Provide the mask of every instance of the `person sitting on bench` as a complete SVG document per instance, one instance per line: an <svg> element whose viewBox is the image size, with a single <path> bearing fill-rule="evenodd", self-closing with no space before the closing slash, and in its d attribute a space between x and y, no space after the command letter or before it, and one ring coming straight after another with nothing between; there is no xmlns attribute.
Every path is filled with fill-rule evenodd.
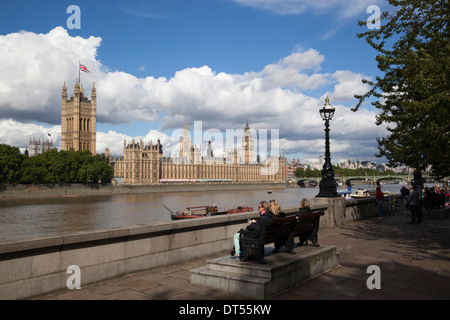
<svg viewBox="0 0 450 320"><path fill-rule="evenodd" d="M270 211L272 215L272 217L278 218L279 217L285 217L286 215L285 213L281 211L281 208L277 200L270 200L269 203Z"/></svg>
<svg viewBox="0 0 450 320"><path fill-rule="evenodd" d="M317 235L319 227L320 217L316 217L314 222L314 226L312 232L308 238L302 238L301 234L299 237L299 241L298 246L308 246L308 240L312 242L312 246L319 247L318 241L318 237ZM299 212L311 212L312 210L310 207L310 202L307 198L303 198L300 203L300 207Z"/></svg>
<svg viewBox="0 0 450 320"><path fill-rule="evenodd" d="M249 221L250 223L246 228L247 231L258 231L264 224L267 220L267 219L271 219L271 215L269 207L269 204L265 201L261 201L258 206L259 214L260 212L260 216L259 218L255 220L255 219ZM240 257L240 248L239 239L240 233L238 232L233 236L234 244L234 248L231 253L232 257L232 259L239 259Z"/></svg>

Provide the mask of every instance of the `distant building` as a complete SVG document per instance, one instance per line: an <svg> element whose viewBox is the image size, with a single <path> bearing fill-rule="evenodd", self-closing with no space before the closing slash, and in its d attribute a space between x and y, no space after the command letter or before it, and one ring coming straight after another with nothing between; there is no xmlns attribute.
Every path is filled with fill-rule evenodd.
<svg viewBox="0 0 450 320"><path fill-rule="evenodd" d="M45 139L42 143L42 153L43 153L52 149L53 149L53 142L54 141L50 140Z"/></svg>
<svg viewBox="0 0 450 320"><path fill-rule="evenodd" d="M380 172L384 172L389 169L390 171L393 168L389 168L387 165L378 163L373 161L362 161L356 160L358 161L351 161L349 158L348 160L344 160L337 163L338 166L342 168L349 169L369 169L376 170Z"/></svg>
<svg viewBox="0 0 450 320"><path fill-rule="evenodd" d="M253 160L253 138L247 121L242 140L242 147L243 153L241 159L236 150L225 152L225 157L214 157L211 144L209 141L206 157L202 157L200 147L193 146L190 140L186 120L182 137L180 141L180 151L178 157L163 157L163 147L158 139L156 145L151 142L145 145L142 139L137 144L134 139L129 144L124 139L124 156L110 158L114 171L114 179L117 183L138 184L147 184L188 182L271 182L280 183L285 182L285 165L286 159L282 156L270 156L263 162Z"/></svg>
<svg viewBox="0 0 450 320"><path fill-rule="evenodd" d="M28 155L31 156L35 156L41 153L41 146L40 137L38 141L34 138L30 138L28 151Z"/></svg>
<svg viewBox="0 0 450 320"><path fill-rule="evenodd" d="M36 139L37 138L30 138L28 151L28 155L31 156L35 156L50 150L53 149L53 142L52 140L48 140L46 139L42 141L42 147L40 138Z"/></svg>
<svg viewBox="0 0 450 320"><path fill-rule="evenodd" d="M105 150L105 156L109 157L116 183L139 184L152 184L176 182L197 182L201 181L216 182L284 182L286 177L285 162L284 156L268 156L264 162L260 161L259 154L255 163L253 140L248 121L246 125L242 139L242 158L239 157L237 151L226 150L223 157L214 157L211 142L209 142L206 157L202 157L201 146L195 146L191 142L185 119L185 124L183 134L180 140L180 150L177 157L163 157L163 147L160 142L145 144L141 139L138 143L133 139L130 144L124 139L124 155L112 157L108 149ZM92 154L96 155L96 89L94 83L91 93L91 101L84 95L84 91L77 78L75 85L74 94L69 100L65 81L62 91L61 116L61 150L90 150Z"/></svg>

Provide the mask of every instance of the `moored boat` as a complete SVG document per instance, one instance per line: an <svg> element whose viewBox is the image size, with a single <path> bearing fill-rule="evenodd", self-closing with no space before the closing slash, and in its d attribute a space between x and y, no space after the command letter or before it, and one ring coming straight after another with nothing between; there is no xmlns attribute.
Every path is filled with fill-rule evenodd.
<svg viewBox="0 0 450 320"><path fill-rule="evenodd" d="M224 213L229 214L244 212L252 212L254 208L246 205L241 205L236 208L227 210L227 211Z"/></svg>
<svg viewBox="0 0 450 320"><path fill-rule="evenodd" d="M186 210L178 211L171 211L168 207L164 205L164 207L170 211L172 220L189 219L194 218L198 218L217 215L230 214L244 212L249 212L253 211L253 207L245 205L240 205L236 208L220 211L218 210L218 206L216 205L197 206L193 207L187 207Z"/></svg>

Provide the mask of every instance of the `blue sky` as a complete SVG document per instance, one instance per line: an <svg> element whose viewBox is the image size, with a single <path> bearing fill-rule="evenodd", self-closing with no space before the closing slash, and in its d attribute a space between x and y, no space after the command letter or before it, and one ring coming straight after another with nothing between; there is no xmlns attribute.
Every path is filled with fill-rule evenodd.
<svg viewBox="0 0 450 320"><path fill-rule="evenodd" d="M316 158L323 153L323 125L318 112L328 94L337 114L332 122L332 159L372 160L376 151L376 138L386 134L385 128L374 125L376 111L368 104L355 114L349 109L356 104L353 95L368 89L361 82L362 78L374 79L378 74L374 50L362 39L357 39L356 34L367 30L357 26L357 20L366 20L370 15L366 10L371 5L378 5L382 11L387 9L385 1L371 0L352 1L240 0L65 1L42 1L21 0L0 2L0 66L4 71L0 78L0 141L25 149L31 136L44 138L46 132L51 131L55 146L59 147L61 87L66 80L70 96L77 73L78 59L89 68L91 73L81 73L84 90L90 93L92 82L96 84L98 100L97 137L97 152L103 152L107 146L114 154L123 153L123 139L142 138L146 142L160 138L168 152L175 146L173 131L183 127L185 117L191 130L195 121L202 121L202 128L220 130L243 128L247 119L257 134L261 130L279 130L279 151L291 158ZM81 9L80 29L69 29L67 8L74 4Z"/></svg>

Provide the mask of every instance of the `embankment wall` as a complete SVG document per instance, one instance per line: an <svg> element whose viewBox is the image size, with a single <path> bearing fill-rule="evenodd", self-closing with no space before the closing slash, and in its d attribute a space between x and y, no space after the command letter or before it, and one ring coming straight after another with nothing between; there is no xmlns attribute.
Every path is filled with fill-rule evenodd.
<svg viewBox="0 0 450 320"><path fill-rule="evenodd" d="M279 188L286 188L286 184L282 183L217 183L211 182L209 183L180 183L166 184L144 185L108 184L80 184L58 185L53 184L45 185L27 185L23 184L11 185L0 185L0 199L18 199L35 198L58 197L77 197L97 195L132 194L162 192L197 191L232 190L255 189L265 189L269 190Z"/></svg>
<svg viewBox="0 0 450 320"><path fill-rule="evenodd" d="M160 223L89 232L80 232L69 235L45 237L6 242L0 242L0 299L25 299L60 290L68 290L67 281L71 275L68 271L69 266L75 265L80 268L81 286L109 279L125 274L182 262L230 250L233 244L232 237L241 228L245 228L248 219L258 217L258 212L234 214ZM346 201L341 197L325 200L328 207L324 207L323 202L318 201L312 204L313 209L326 210L326 214L321 217L320 228L330 228L343 225L351 221L369 217L377 214L373 199ZM285 210L289 213L297 210L297 207Z"/></svg>

